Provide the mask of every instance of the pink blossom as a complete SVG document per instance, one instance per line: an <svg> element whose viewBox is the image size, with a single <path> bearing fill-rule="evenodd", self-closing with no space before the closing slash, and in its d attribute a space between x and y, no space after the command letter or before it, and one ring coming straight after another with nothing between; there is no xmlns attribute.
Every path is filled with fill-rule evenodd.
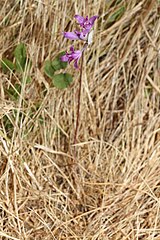
<svg viewBox="0 0 160 240"><path fill-rule="evenodd" d="M66 52L66 54L65 55L61 57L61 61L65 62L69 62L69 63L73 61L74 62L74 66L77 70L78 68L78 62L81 57L83 52L86 48L92 41L92 39L93 31L90 31L93 26L95 21L98 17L99 16L93 16L90 18L88 18L88 16L85 18L79 15L75 15L75 17L79 24L82 29L79 31L75 30L74 32L63 32L63 36L68 39L73 40L82 40L86 42L82 50L77 50L75 51L73 46L70 47L70 52Z"/></svg>
<svg viewBox="0 0 160 240"><path fill-rule="evenodd" d="M82 55L82 51L79 50L75 51L73 46L71 46L70 49L70 53L67 52L66 54L61 57L61 61L65 62L69 62L70 63L72 61L74 61L74 66L77 70L78 68L78 62Z"/></svg>
<svg viewBox="0 0 160 240"><path fill-rule="evenodd" d="M79 15L75 15L75 17L79 24L83 29L82 31L84 35L88 34L90 30L93 26L95 21L98 17L97 15L93 16L92 16L89 20L87 15L86 18L83 17Z"/></svg>
<svg viewBox="0 0 160 240"><path fill-rule="evenodd" d="M86 41L87 39L88 34L93 26L95 21L98 17L99 16L93 16L89 19L88 20L88 16L85 18L79 15L75 15L75 17L82 29L82 31L78 31L76 30L73 32L63 32L63 36L68 39L73 40L81 40Z"/></svg>
<svg viewBox="0 0 160 240"><path fill-rule="evenodd" d="M76 30L73 32L63 32L63 36L68 39L73 40L79 40L77 39L82 40L87 40L87 39L86 35L82 32Z"/></svg>

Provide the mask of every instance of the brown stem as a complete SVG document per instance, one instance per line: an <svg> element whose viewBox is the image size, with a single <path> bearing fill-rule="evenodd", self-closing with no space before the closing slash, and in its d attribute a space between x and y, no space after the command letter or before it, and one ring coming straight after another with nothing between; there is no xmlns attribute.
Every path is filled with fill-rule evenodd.
<svg viewBox="0 0 160 240"><path fill-rule="evenodd" d="M77 142L77 137L79 124L80 112L80 104L81 96L82 80L83 64L84 54L84 50L82 53L82 57L80 71L79 85L78 94L78 99L77 112L76 125L75 129L74 142L74 146Z"/></svg>

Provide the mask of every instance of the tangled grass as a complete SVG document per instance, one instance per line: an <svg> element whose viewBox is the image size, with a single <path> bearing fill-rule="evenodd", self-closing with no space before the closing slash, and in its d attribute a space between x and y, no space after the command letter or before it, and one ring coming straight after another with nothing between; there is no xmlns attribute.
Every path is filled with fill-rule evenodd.
<svg viewBox="0 0 160 240"><path fill-rule="evenodd" d="M25 43L29 57L32 61L31 77L32 81L28 84L24 83L14 72L6 73L0 72L0 233L1 239L23 239L28 240L39 239L112 240L133 239L138 240L143 239L147 240L160 239L160 111L160 11L159 0L98 0L87 1L69 0L42 1L26 0L2 0L0 4L0 58L4 57L13 58L13 50L19 42ZM69 31L73 29L76 23L73 19L75 13L92 16L98 14L99 18L95 25L94 43L86 53L84 61L82 92L80 115L80 123L76 147L77 155L77 162L73 162L73 140L76 118L78 82L79 73L69 66L67 70L74 75L74 83L67 90L58 90L51 86L50 80L44 75L43 66L45 60L54 58L62 50L66 51L69 43L60 35L63 30ZM21 90L16 101L6 91L17 83L21 84ZM77 49L81 46L77 43Z"/></svg>

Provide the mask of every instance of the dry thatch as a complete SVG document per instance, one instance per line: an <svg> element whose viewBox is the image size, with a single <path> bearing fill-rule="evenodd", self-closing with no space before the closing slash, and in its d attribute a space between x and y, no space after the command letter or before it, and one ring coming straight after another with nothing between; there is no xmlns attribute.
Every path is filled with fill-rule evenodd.
<svg viewBox="0 0 160 240"><path fill-rule="evenodd" d="M82 239L105 240L140 239L151 240L160 239L160 107L160 11L159 0L90 0L83 1L73 0L36 0L1 0L0 7L0 57L12 58L13 50L18 43L22 42L26 44L29 57L32 61L32 80L30 84L23 83L18 101L13 100L7 93L7 88L21 82L17 74L0 72L0 239L47 239ZM95 25L94 43L85 54L83 74L83 83L78 140L76 145L77 157L77 162L73 162L73 140L77 106L78 72L69 66L67 70L74 75L74 82L71 87L65 90L57 90L51 86L50 80L44 75L43 64L46 59L51 59L61 51L67 49L70 43L62 38L61 31L66 30L73 30L76 24L73 18L75 13L92 16L98 14L99 18ZM120 8L119 16L115 17L116 13ZM75 43L77 49L82 43Z"/></svg>

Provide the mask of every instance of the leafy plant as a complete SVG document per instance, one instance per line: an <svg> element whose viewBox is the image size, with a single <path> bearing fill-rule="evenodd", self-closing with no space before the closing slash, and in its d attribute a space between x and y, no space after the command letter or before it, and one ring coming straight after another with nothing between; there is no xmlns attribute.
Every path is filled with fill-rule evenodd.
<svg viewBox="0 0 160 240"><path fill-rule="evenodd" d="M47 60L44 65L44 71L47 76L52 79L52 78L54 75L55 70L53 66L52 67L52 62L49 60Z"/></svg>
<svg viewBox="0 0 160 240"><path fill-rule="evenodd" d="M1 65L3 72L7 73L9 71L14 71L14 70L18 73L24 74L23 73L26 71L30 70L32 64L30 60L27 57L25 44L23 43L21 43L17 45L13 53L13 54L15 58L15 63L14 63L10 60L6 58L2 58L1 63Z"/></svg>
<svg viewBox="0 0 160 240"><path fill-rule="evenodd" d="M53 84L56 88L63 89L67 88L71 83L72 83L73 79L71 75L67 73L59 73L61 74L54 75L53 78Z"/></svg>
<svg viewBox="0 0 160 240"><path fill-rule="evenodd" d="M25 79L26 84L30 83L31 82L31 78L28 74L32 64L28 57L27 58L26 47L24 43L21 43L17 45L13 53L14 59L15 57L15 62L12 61L4 57L3 59L2 57L1 63L2 71L5 73L12 72L14 71L18 75L20 79ZM17 100L19 96L21 89L21 84L14 83L14 89L11 85L6 91L10 97L14 100Z"/></svg>
<svg viewBox="0 0 160 240"><path fill-rule="evenodd" d="M72 76L68 73L63 73L55 74L56 71L62 70L66 68L67 66L67 62L62 62L60 58L66 53L64 52L60 52L57 57L53 60L52 61L48 60L44 63L44 72L52 81L53 86L54 86L59 89L64 89L68 87L71 83L73 80Z"/></svg>

